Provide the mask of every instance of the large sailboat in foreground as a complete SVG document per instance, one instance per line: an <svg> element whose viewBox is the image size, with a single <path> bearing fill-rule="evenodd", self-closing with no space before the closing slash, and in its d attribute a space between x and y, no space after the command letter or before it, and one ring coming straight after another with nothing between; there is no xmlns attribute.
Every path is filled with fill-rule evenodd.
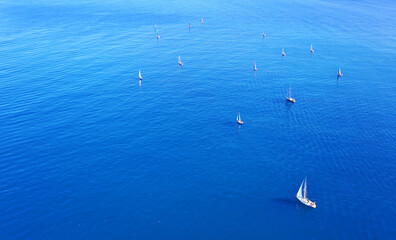
<svg viewBox="0 0 396 240"><path fill-rule="evenodd" d="M295 99L291 97L291 85L288 92L288 95L286 96L286 100L290 102L295 103Z"/></svg>
<svg viewBox="0 0 396 240"><path fill-rule="evenodd" d="M306 176L302 183L298 191L296 196L298 200L304 204L305 205L314 208L316 208L316 202L313 202L307 198L307 178Z"/></svg>
<svg viewBox="0 0 396 240"><path fill-rule="evenodd" d="M243 121L241 119L240 112L238 112L237 117L237 122L238 124L243 125Z"/></svg>

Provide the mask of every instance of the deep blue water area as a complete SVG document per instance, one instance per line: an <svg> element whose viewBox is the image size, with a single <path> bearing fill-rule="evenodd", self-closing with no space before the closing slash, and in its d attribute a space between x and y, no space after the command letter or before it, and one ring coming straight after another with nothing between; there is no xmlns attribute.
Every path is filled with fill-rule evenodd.
<svg viewBox="0 0 396 240"><path fill-rule="evenodd" d="M396 239L396 143L396 3L392 1L325 1L321 0L239 1L235 0L197 1L90 0L22 1L2 0L0 7L0 239L392 239ZM309 209L294 197L305 175L308 179L308 197L317 203L317 209ZM291 85L296 104L285 103L285 97ZM235 120L239 110L245 125L238 126ZM344 77L336 78L339 66ZM185 65L178 66L178 54ZM155 23L161 39L156 38ZM138 70L144 79L139 83ZM283 47L287 56L280 56ZM254 61L259 69L253 72ZM311 43L315 52L310 54Z"/></svg>

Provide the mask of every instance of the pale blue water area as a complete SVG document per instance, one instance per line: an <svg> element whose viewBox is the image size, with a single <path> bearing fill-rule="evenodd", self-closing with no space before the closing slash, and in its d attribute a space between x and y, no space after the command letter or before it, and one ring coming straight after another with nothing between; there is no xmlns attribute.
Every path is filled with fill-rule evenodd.
<svg viewBox="0 0 396 240"><path fill-rule="evenodd" d="M396 134L396 3L392 1L235 1L109 1L20 1L2 0L0 7L0 239L396 239L396 209L395 146ZM304 176L308 176L308 197L317 203L317 209L310 209L298 202L295 196ZM285 98L290 84L296 104L285 103ZM239 110L245 124L237 127L235 119ZM180 53L184 66L179 67L176 60ZM143 81L139 85L138 70L142 71ZM344 76L337 81L338 66ZM257 62L258 72L253 72L253 62ZM154 23L161 37L157 41ZM316 52L310 54L310 43ZM282 47L287 55L281 56Z"/></svg>

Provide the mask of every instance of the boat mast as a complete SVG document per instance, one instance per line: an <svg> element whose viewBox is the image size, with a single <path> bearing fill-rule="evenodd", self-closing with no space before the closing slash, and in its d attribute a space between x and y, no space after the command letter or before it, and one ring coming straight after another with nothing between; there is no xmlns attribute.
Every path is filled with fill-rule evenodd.
<svg viewBox="0 0 396 240"><path fill-rule="evenodd" d="M307 181L307 177L305 177L304 191L304 195L303 198L306 199L306 195Z"/></svg>

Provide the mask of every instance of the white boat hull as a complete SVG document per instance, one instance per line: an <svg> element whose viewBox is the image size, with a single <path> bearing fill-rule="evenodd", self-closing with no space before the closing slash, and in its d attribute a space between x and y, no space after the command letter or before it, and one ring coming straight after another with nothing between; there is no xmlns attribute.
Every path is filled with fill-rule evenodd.
<svg viewBox="0 0 396 240"><path fill-rule="evenodd" d="M291 98L287 98L286 97L287 101L294 103L295 103L295 99Z"/></svg>
<svg viewBox="0 0 396 240"><path fill-rule="evenodd" d="M312 208L316 208L316 203L311 201L308 199L301 198L297 196L296 196L299 201L305 205Z"/></svg>

